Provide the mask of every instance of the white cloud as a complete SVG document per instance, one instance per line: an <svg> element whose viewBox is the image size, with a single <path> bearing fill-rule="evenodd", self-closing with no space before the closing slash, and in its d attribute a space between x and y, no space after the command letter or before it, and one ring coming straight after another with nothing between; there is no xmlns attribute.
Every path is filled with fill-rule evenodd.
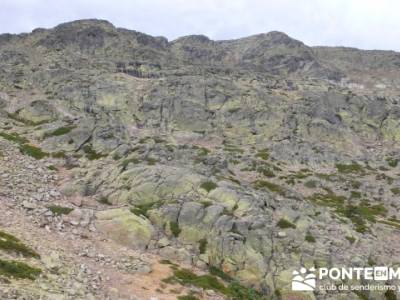
<svg viewBox="0 0 400 300"><path fill-rule="evenodd" d="M16 33L30 31L37 27L52 27L62 22L85 18L98 18L107 19L117 26L133 29L154 35L163 35L170 39L189 34L204 34L214 39L230 39L273 30L282 31L310 45L340 45L371 49L389 49L400 50L400 19L398 15L400 4L399 0L279 0L151 0L57 0L0 0L0 32L9 32Z"/></svg>

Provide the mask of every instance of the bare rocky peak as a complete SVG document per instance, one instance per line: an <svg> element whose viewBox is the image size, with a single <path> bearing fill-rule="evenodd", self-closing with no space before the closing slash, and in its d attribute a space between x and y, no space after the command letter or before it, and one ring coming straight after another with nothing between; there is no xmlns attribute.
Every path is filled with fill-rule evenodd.
<svg viewBox="0 0 400 300"><path fill-rule="evenodd" d="M352 48L334 47L310 47L282 32L274 31L237 39L215 41L203 35L191 35L182 37L170 42L165 37L155 37L136 31L116 27L109 22L104 20L89 19L75 21L61 24L51 29L35 29L31 34L12 35L6 34L0 35L0 47L6 47L13 43L31 51L37 47L44 47L50 51L64 52L70 50L77 51L98 59L126 61L138 60L142 62L157 63L167 68L174 66L217 66L221 68L236 68L282 76L307 77L332 80L338 82L346 78L350 81L359 81L365 85L373 86L371 79L372 74L387 77L386 84L397 85L397 77L400 67L400 54L388 51L365 51ZM366 68L372 72L365 74ZM385 74L388 69L390 73Z"/></svg>

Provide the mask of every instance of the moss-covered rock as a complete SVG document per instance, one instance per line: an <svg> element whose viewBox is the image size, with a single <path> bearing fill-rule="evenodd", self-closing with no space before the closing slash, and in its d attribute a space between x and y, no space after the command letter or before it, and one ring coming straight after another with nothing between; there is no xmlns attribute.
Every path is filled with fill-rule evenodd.
<svg viewBox="0 0 400 300"><path fill-rule="evenodd" d="M97 213L96 227L101 231L108 235L112 239L121 244L134 249L145 249L154 235L155 231L153 227L149 221L132 213L129 209L111 209L103 211Z"/></svg>

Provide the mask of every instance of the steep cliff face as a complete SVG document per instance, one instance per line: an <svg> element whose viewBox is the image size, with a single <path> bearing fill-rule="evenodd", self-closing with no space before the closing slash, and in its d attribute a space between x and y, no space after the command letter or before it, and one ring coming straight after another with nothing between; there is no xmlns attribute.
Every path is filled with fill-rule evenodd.
<svg viewBox="0 0 400 300"><path fill-rule="evenodd" d="M395 262L400 248L383 243L389 239L395 240L400 223L396 198L399 194L400 90L400 59L398 53L340 48L309 47L279 31L234 40L214 41L200 35L183 37L173 41L115 27L107 21L83 20L59 25L53 29L38 29L28 34L0 36L0 127L2 133L23 135L38 147L60 167L74 168L69 183L64 189L66 196L88 197L117 206L129 206L142 219L143 236L138 238L138 247L175 260L185 259L199 266L213 266L267 295L287 291L292 270L302 266L367 264L370 258L380 264L389 265ZM100 203L102 210L112 208ZM116 230L105 230L115 236ZM131 230L121 225L118 230Z"/></svg>

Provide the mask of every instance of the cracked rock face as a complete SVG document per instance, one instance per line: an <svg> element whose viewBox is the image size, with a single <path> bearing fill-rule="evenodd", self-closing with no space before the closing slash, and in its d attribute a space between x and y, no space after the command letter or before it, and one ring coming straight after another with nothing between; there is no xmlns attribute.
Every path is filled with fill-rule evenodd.
<svg viewBox="0 0 400 300"><path fill-rule="evenodd" d="M236 40L214 41L204 36L186 36L173 41L115 27L106 21L84 20L59 25L53 29L40 29L24 35L0 35L0 133L24 137L71 172L69 180L62 188L67 197L89 197L104 210L95 214L96 227L124 246L144 250L198 266L215 266L244 284L271 296L278 290L283 292L290 289L291 271L301 266L365 266L372 260L378 265L394 265L400 254L398 244L400 179L399 151L400 133L400 54L393 52L321 47L310 47L277 31ZM321 299L337 299L338 294L314 295Z"/></svg>

